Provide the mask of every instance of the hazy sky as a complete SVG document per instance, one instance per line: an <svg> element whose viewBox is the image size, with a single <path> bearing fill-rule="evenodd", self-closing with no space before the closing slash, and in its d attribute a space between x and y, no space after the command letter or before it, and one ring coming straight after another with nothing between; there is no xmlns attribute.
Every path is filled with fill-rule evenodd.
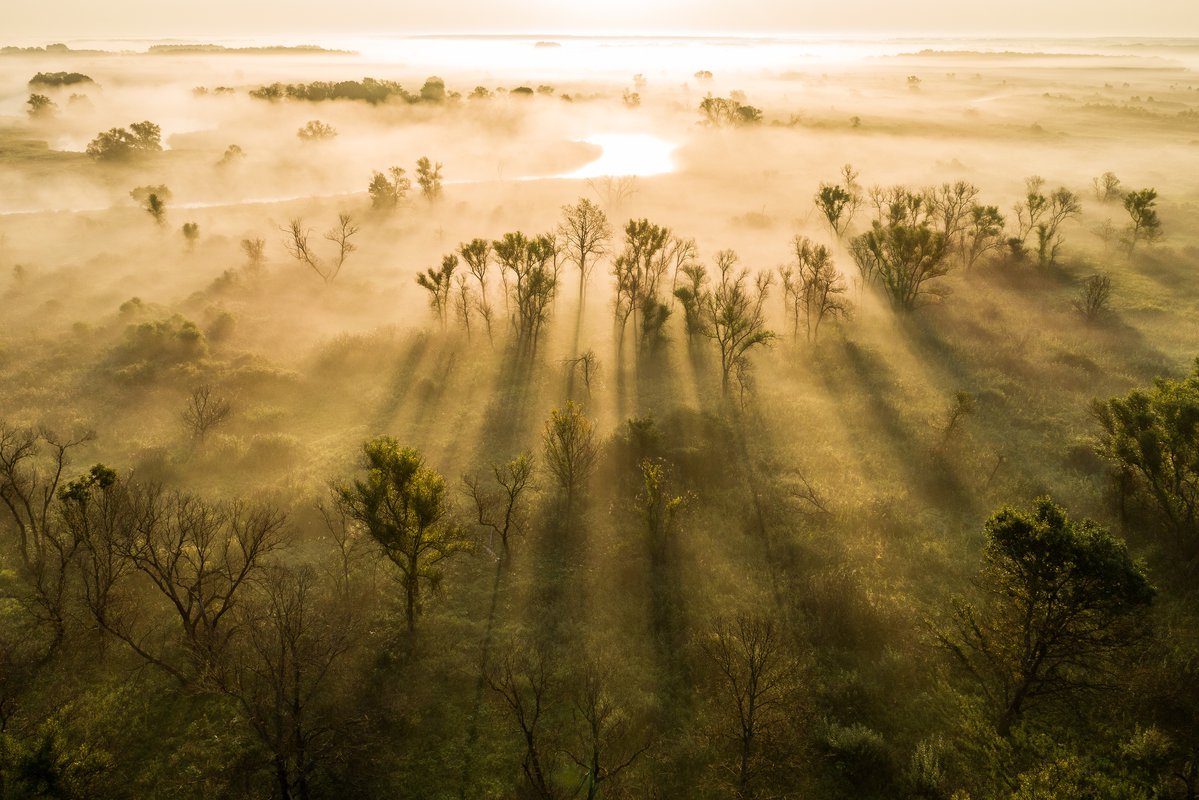
<svg viewBox="0 0 1199 800"><path fill-rule="evenodd" d="M427 0L423 2L384 0L58 0L50 6L13 2L3 11L0 43L96 37L309 37L355 33L725 33L828 33L987 34L1199 36L1199 0L952 0L612 0L506 0Z"/></svg>

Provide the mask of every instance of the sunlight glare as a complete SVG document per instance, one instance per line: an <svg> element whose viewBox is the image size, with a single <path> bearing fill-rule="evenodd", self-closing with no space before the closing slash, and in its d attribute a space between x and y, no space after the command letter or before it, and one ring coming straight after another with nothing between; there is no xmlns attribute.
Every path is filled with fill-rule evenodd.
<svg viewBox="0 0 1199 800"><path fill-rule="evenodd" d="M581 140L602 148L602 154L595 160L573 172L560 176L564 178L581 179L608 176L650 176L674 172L673 152L678 148L676 143L649 134L596 134Z"/></svg>

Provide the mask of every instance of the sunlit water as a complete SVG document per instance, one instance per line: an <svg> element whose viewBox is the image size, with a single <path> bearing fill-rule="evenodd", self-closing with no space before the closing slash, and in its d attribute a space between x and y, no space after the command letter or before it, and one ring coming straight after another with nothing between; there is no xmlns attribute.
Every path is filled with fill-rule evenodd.
<svg viewBox="0 0 1199 800"><path fill-rule="evenodd" d="M650 176L673 172L675 168L673 154L677 147L675 143L658 137L646 134L596 134L581 141L601 147L603 152L597 159L572 172L557 177L569 179L586 179L599 177Z"/></svg>

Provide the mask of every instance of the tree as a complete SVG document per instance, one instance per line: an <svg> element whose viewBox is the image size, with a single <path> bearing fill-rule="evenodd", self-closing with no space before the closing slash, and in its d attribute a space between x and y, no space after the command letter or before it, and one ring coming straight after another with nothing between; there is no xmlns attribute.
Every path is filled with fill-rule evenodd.
<svg viewBox="0 0 1199 800"><path fill-rule="evenodd" d="M140 204L148 214L150 214L159 225L165 224L166 205L171 197L171 192L166 185L148 185L137 187L130 192L130 197Z"/></svg>
<svg viewBox="0 0 1199 800"><path fill-rule="evenodd" d="M1094 401L1091 411L1101 429L1097 446L1098 453L1134 480L1136 486L1159 510L1180 543L1193 541L1199 516L1199 358L1190 374L1181 380L1158 378L1151 389L1133 389L1126 396Z"/></svg>
<svg viewBox="0 0 1199 800"><path fill-rule="evenodd" d="M544 428L543 443L546 463L549 470L566 496L567 509L571 508L576 497L584 488L593 470L598 454L598 447L595 441L594 424L584 413L582 408L572 401L567 401L565 408L552 410Z"/></svg>
<svg viewBox="0 0 1199 800"><path fill-rule="evenodd" d="M411 181L406 177L405 170L399 167L393 166L388 169L386 174L377 171L373 172L372 179L368 187L368 193L371 198L373 208L380 210L394 209L403 201L411 187Z"/></svg>
<svg viewBox="0 0 1199 800"><path fill-rule="evenodd" d="M1087 322L1095 322L1109 311L1111 294L1113 290L1111 276L1105 273L1097 273L1083 280L1076 297L1073 301L1074 308L1080 313Z"/></svg>
<svg viewBox="0 0 1199 800"><path fill-rule="evenodd" d="M94 439L94 434L87 432L71 437L64 437L48 429L19 428L0 421L0 509L6 522L0 552L16 574L19 587L14 598L39 628L48 634L43 646L44 658L54 652L64 640L67 628L68 583L77 543L61 525L55 502L73 451Z"/></svg>
<svg viewBox="0 0 1199 800"><path fill-rule="evenodd" d="M580 198L576 205L562 206L563 220L557 229L564 242L567 260L575 264L580 270L579 314L582 315L586 284L597 260L607 254L611 236L611 228L603 211L586 198Z"/></svg>
<svg viewBox="0 0 1199 800"><path fill-rule="evenodd" d="M237 609L239 627L246 632L231 653L229 675L220 688L239 705L243 718L270 755L277 798L308 800L314 796L313 778L321 762L337 744L338 734L350 712L333 699L330 688L338 679L338 669L354 647L358 634L350 604L331 601L315 569L304 565L297 568L275 567L267 570L254 587L254 595Z"/></svg>
<svg viewBox="0 0 1199 800"><path fill-rule="evenodd" d="M241 240L240 246L246 256L248 269L253 272L261 268L264 259L265 245L265 241L260 238Z"/></svg>
<svg viewBox="0 0 1199 800"><path fill-rule="evenodd" d="M1141 240L1151 243L1161 237L1161 224L1155 208L1157 197L1156 189L1148 188L1137 191L1131 191L1125 194L1123 204L1130 217L1126 241L1128 245L1128 252L1131 257L1137 243Z"/></svg>
<svg viewBox="0 0 1199 800"><path fill-rule="evenodd" d="M238 631L233 612L261 577L271 554L282 545L286 515L272 506L240 502L214 503L179 492L165 493L157 487L134 487L128 496L135 505L132 514L138 522L130 527L127 538L118 543L118 553L165 602L162 610L177 623L177 637L165 637L165 627L157 623L158 614L123 604L119 612L103 616L93 613L101 628L122 642L144 660L189 686L209 688L220 683L230 645Z"/></svg>
<svg viewBox="0 0 1199 800"><path fill-rule="evenodd" d="M896 311L911 311L931 297L942 297L944 292L940 287L927 285L933 280L946 274L947 241L945 235L929 226L921 196L909 194L904 201L890 204L886 225L875 219L871 230L851 240L850 251L864 282L876 281L882 286Z"/></svg>
<svg viewBox="0 0 1199 800"><path fill-rule="evenodd" d="M436 76L430 76L424 83L420 91L420 98L423 102L438 103L444 102L446 98L446 92L444 80Z"/></svg>
<svg viewBox="0 0 1199 800"><path fill-rule="evenodd" d="M771 617L755 613L741 612L731 618L718 617L698 643L714 670L722 714L729 722L722 723L720 734L736 743L735 780L737 798L752 798L754 793L754 779L762 766L762 746L789 718L798 675L796 662L788 653L783 632Z"/></svg>
<svg viewBox="0 0 1199 800"><path fill-rule="evenodd" d="M434 164L426 157L421 157L417 162L417 181L423 196L432 204L439 200L442 194L442 164L438 162Z"/></svg>
<svg viewBox="0 0 1199 800"><path fill-rule="evenodd" d="M198 223L192 222L185 222L181 228L181 232L187 243L189 250L193 248L199 237L199 227Z"/></svg>
<svg viewBox="0 0 1199 800"><path fill-rule="evenodd" d="M535 355L541 330L548 319L552 302L557 290L557 280L551 265L555 252L554 240L546 234L530 239L520 232L512 232L493 242L492 249L501 268L501 274L508 289L509 308L515 307L516 314L512 321L516 329L518 350L531 356Z"/></svg>
<svg viewBox="0 0 1199 800"><path fill-rule="evenodd" d="M242 161L246 155L243 149L238 144L229 144L216 166L220 168L228 168Z"/></svg>
<svg viewBox="0 0 1199 800"><path fill-rule="evenodd" d="M492 529L494 534L499 536L504 554L508 554L510 538L515 535L523 535L527 523L526 511L521 502L522 495L531 487L534 471L534 462L532 454L523 451L509 462L492 465L492 471L499 491L490 491L480 488L478 476L464 476L463 480L476 507L478 525Z"/></svg>
<svg viewBox="0 0 1199 800"><path fill-rule="evenodd" d="M1123 194L1121 187L1121 181L1113 172L1109 171L1100 176L1092 179L1096 199L1102 202L1109 202L1120 199Z"/></svg>
<svg viewBox="0 0 1199 800"><path fill-rule="evenodd" d="M426 585L436 588L442 579L441 563L456 554L472 550L471 542L452 516L444 478L426 464L419 452L412 448L402 448L392 437L380 436L366 442L364 448L366 478L335 486L335 498L346 516L361 526L381 547L385 555L401 573L399 579L404 591L408 632L414 632L422 606L422 592Z"/></svg>
<svg viewBox="0 0 1199 800"><path fill-rule="evenodd" d="M1019 227L1019 241L1025 246L1029 237L1034 231L1037 236L1038 263L1043 268L1053 266L1063 240L1059 228L1066 220L1077 216L1081 211L1081 205L1076 195L1063 186L1047 196L1043 193L1044 179L1035 175L1026 179L1026 193L1024 201L1015 206Z"/></svg>
<svg viewBox="0 0 1199 800"><path fill-rule="evenodd" d="M659 284L669 266L666 249L671 239L670 229L642 220L629 220L625 227L625 247L623 253L613 261L613 273L617 282L615 313L621 335L630 316L632 316L635 340L643 344L654 342L659 337L669 312L659 293ZM640 326L637 318L640 311Z"/></svg>
<svg viewBox="0 0 1199 800"><path fill-rule="evenodd" d="M192 388L185 407L181 415L181 419L194 438L202 440L209 430L223 422L232 411L232 405L230 401L216 392L211 384L205 383Z"/></svg>
<svg viewBox="0 0 1199 800"><path fill-rule="evenodd" d="M458 253L466 264L469 271L479 284L478 297L475 304L475 308L484 319L489 340L492 340L492 321L493 311L488 299L487 290L487 274L491 251L491 241L477 238L468 243L461 243L458 248Z"/></svg>
<svg viewBox="0 0 1199 800"><path fill-rule="evenodd" d="M959 242L959 248L963 267L970 270L986 253L1000 249L1003 245L1004 219L996 206L986 206L975 204L970 208Z"/></svg>
<svg viewBox="0 0 1199 800"><path fill-rule="evenodd" d="M621 705L611 691L611 672L591 660L584 665L579 684L573 693L573 712L580 731L576 736L574 746L568 749L569 756L584 773L580 786L588 800L593 800L599 796L605 783L616 778L650 748L652 742L637 730L629 711Z"/></svg>
<svg viewBox="0 0 1199 800"><path fill-rule="evenodd" d="M453 254L444 256L440 269L429 268L426 272L417 275L416 282L430 293L430 305L434 310L443 330L447 327L448 319L449 294L452 286L452 276L459 263L458 257Z"/></svg>
<svg viewBox="0 0 1199 800"><path fill-rule="evenodd" d="M792 242L795 258L793 262L779 267L785 305L793 325L793 339L797 339L800 317L804 318L807 342L817 340L820 323L827 317L848 316L849 304L843 297L846 291L844 281L833 265L831 254L825 246L813 244L808 238L796 235Z"/></svg>
<svg viewBox="0 0 1199 800"><path fill-rule="evenodd" d="M551 696L557 688L559 677L553 667L552 654L545 644L539 643L513 647L493 664L486 665L484 677L489 687L500 698L520 730L525 746L522 769L527 789L536 800L556 800L563 795L552 783L553 750L544 743L544 718L547 714Z"/></svg>
<svg viewBox="0 0 1199 800"><path fill-rule="evenodd" d="M713 97L710 92L700 103L699 110L703 116L705 124L717 127L728 126L741 126L755 124L761 122L761 110L743 103L743 98L732 96L727 98Z"/></svg>
<svg viewBox="0 0 1199 800"><path fill-rule="evenodd" d="M759 273L750 287L748 269L735 270L738 258L732 250L719 251L716 258L719 280L708 296L704 311L704 335L716 341L721 354L722 388L727 395L731 376L736 366L747 359L747 354L755 347L768 345L775 337L775 333L766 328L765 305L771 280L769 273Z"/></svg>
<svg viewBox="0 0 1199 800"><path fill-rule="evenodd" d="M28 107L27 112L31 119L46 119L54 116L58 110L58 106L52 99L45 95L36 93L31 93L26 103Z"/></svg>
<svg viewBox="0 0 1199 800"><path fill-rule="evenodd" d="M338 217L338 223L323 235L323 238L337 245L337 254L335 262L327 266L312 249L309 240L311 230L304 227L302 218L293 218L286 227L281 228L287 235L284 241L285 248L290 255L302 264L306 264L322 278L325 283L330 283L336 278L349 254L358 248L349 241L360 229L349 214L341 213Z"/></svg>
<svg viewBox="0 0 1199 800"><path fill-rule="evenodd" d="M92 158L99 161L120 161L127 160L150 153L161 151L161 128L148 120L138 123L133 123L127 128L114 128L99 134L87 145L86 152Z"/></svg>
<svg viewBox="0 0 1199 800"><path fill-rule="evenodd" d="M690 342L705 333L705 310L710 299L707 283L707 270L702 264L694 263L683 267L682 271L686 280L685 284L677 287L672 294L683 304L685 329Z"/></svg>
<svg viewBox="0 0 1199 800"><path fill-rule="evenodd" d="M827 221L838 239L842 238L862 202L861 188L856 182L857 173L849 163L842 167L843 185L821 182L814 198L815 204Z"/></svg>
<svg viewBox="0 0 1199 800"><path fill-rule="evenodd" d="M302 127L297 132L297 137L303 142L307 143L325 141L331 140L337 136L338 132L330 125L318 120L310 120Z"/></svg>
<svg viewBox="0 0 1199 800"><path fill-rule="evenodd" d="M1048 497L1041 497L1028 512L1006 506L993 514L984 526L985 541L983 565L977 579L978 603L955 599L951 621L937 632L938 640L968 673L994 710L996 733L1006 738L1027 708L1043 701L1068 698L1086 690L1100 690L1109 682L1119 656L1139 639L1142 613L1155 594L1142 565L1129 557L1124 542L1090 520L1075 522Z"/></svg>

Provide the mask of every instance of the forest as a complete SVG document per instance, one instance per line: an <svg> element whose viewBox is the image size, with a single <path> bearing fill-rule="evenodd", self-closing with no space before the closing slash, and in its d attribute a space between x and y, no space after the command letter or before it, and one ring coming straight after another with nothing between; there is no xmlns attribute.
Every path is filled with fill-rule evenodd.
<svg viewBox="0 0 1199 800"><path fill-rule="evenodd" d="M697 61L718 50L624 51L593 72L570 60L581 44L522 40L461 46L520 48L514 65L485 67L417 51L394 62L335 48L170 43L121 52L60 46L0 48L0 693L0 800L144 798L837 798L1193 800L1199 796L1199 206L1199 78L1170 54L928 51L838 63Z"/></svg>

